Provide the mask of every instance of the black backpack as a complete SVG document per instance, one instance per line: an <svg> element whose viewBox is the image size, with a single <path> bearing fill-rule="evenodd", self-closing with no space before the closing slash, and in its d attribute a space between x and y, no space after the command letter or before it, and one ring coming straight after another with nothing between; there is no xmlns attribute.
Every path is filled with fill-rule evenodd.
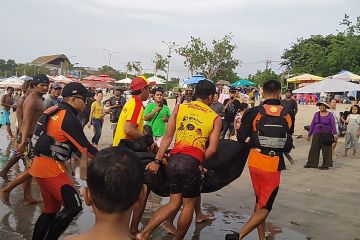
<svg viewBox="0 0 360 240"><path fill-rule="evenodd" d="M290 152L293 147L293 141L288 124L286 117L288 113L285 107L281 105L268 105L260 104L258 108L259 112L255 119L254 118L252 139L255 147L260 149L265 152L273 151L276 153L283 153Z"/></svg>

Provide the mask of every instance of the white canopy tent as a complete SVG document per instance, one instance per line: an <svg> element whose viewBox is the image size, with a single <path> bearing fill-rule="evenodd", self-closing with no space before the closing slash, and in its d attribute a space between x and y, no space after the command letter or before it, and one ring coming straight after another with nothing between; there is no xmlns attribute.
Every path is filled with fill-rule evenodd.
<svg viewBox="0 0 360 240"><path fill-rule="evenodd" d="M297 89L292 92L295 93L319 93L326 92L324 93L337 92L358 91L360 91L360 84L357 84L349 82L339 79L329 78L327 78L323 80L322 81L311 84L302 88Z"/></svg>
<svg viewBox="0 0 360 240"><path fill-rule="evenodd" d="M128 78L124 78L126 79L122 79L115 82L115 83L120 84L130 84L132 81L132 79Z"/></svg>
<svg viewBox="0 0 360 240"><path fill-rule="evenodd" d="M53 78L54 82L56 82L66 84L74 81L72 80L71 79L66 77L62 75L60 75L58 76Z"/></svg>
<svg viewBox="0 0 360 240"><path fill-rule="evenodd" d="M155 82L155 84L159 85L166 84L166 81L164 79L154 76L153 77L149 77L148 80L151 82Z"/></svg>
<svg viewBox="0 0 360 240"><path fill-rule="evenodd" d="M33 78L29 76L25 75L23 75L20 77L18 78L25 81L29 80L33 80Z"/></svg>
<svg viewBox="0 0 360 240"><path fill-rule="evenodd" d="M23 80L15 76L11 77L10 77L0 82L0 88L10 87L19 88L21 87L24 82Z"/></svg>

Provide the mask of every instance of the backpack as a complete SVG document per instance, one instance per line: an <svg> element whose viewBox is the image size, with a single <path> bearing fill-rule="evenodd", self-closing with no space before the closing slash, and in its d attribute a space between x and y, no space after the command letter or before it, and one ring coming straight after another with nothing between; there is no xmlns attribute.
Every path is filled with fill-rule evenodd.
<svg viewBox="0 0 360 240"><path fill-rule="evenodd" d="M36 126L32 139L33 152L37 156L45 155L46 156L52 157L56 160L60 161L64 161L68 160L71 156L72 150L71 145L64 143L59 142L47 134L47 123L51 117L62 109L57 106L52 106L45 111L39 119Z"/></svg>
<svg viewBox="0 0 360 240"><path fill-rule="evenodd" d="M265 153L272 151L276 153L283 153L290 152L293 147L293 140L290 131L288 123L286 119L288 113L286 109L283 105L274 105L260 104L258 108L259 112L254 120L253 125L253 132L252 137L254 145Z"/></svg>

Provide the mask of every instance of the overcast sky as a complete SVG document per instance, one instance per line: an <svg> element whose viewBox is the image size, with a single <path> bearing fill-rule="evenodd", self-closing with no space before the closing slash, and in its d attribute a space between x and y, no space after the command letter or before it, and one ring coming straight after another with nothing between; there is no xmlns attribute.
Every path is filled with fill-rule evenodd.
<svg viewBox="0 0 360 240"><path fill-rule="evenodd" d="M141 61L145 70L154 68L152 61L156 52L167 56L167 47L162 41L173 41L181 46L185 45L191 36L199 37L209 44L212 39L219 39L231 32L234 36L233 42L238 46L234 55L244 63L237 70L238 74L243 77L265 68L265 59L279 61L283 50L298 38L318 34L336 33L336 29L341 29L339 23L346 12L353 20L360 15L360 0L192 0L57 0L1 0L0 15L0 58L13 59L17 62L28 62L39 56L62 53L67 55L73 63L78 62L80 66L97 67L108 64L108 55L103 48L120 53L113 54L111 64L115 69L124 70L127 61ZM183 64L183 58L174 53L171 59L170 76L187 77L186 69ZM275 61L271 66L276 72L282 71Z"/></svg>

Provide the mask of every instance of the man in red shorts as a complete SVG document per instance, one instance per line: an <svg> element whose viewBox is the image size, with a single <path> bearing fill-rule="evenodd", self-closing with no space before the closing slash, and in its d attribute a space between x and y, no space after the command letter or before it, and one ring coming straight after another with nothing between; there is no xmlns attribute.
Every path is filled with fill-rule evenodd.
<svg viewBox="0 0 360 240"><path fill-rule="evenodd" d="M32 139L35 156L32 165L29 171L31 176L35 177L40 187L41 193L44 203L43 213L39 217L36 222L33 234L33 240L56 240L68 226L72 220L82 209L81 199L74 188L72 181L68 175L65 162L70 159L73 152L78 151L89 156L91 158L97 153L97 149L88 141L83 131L81 123L77 115L84 110L86 98L94 95L85 88L81 83L68 83L63 89L62 93L63 99L58 108L54 106L46 110L39 120Z"/></svg>
<svg viewBox="0 0 360 240"><path fill-rule="evenodd" d="M236 137L240 143L245 143L249 136L251 148L248 159L249 170L253 186L256 196L256 202L254 212L247 223L241 228L239 233L226 235L225 239L230 240L242 239L253 230L257 228L260 240L265 240L265 221L271 209L279 188L281 170L285 169L283 153L289 152L293 145L290 130L292 124L290 116L287 112L285 107L281 105L281 83L274 80L270 80L265 83L263 87L263 94L264 102L257 107L251 108L243 115L241 126Z"/></svg>

